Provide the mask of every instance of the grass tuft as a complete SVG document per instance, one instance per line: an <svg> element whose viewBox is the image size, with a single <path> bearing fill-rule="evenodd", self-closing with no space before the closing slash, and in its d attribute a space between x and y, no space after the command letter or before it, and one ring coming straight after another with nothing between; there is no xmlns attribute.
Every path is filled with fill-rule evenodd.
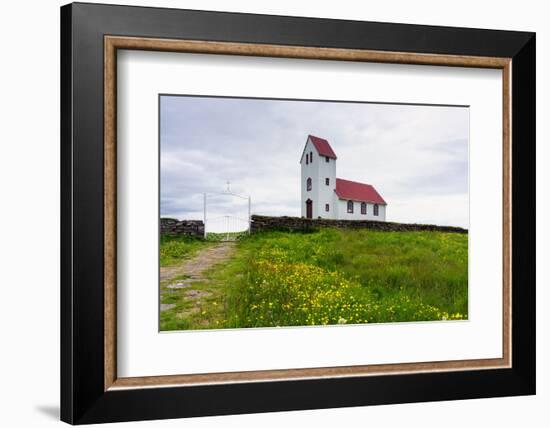
<svg viewBox="0 0 550 428"><path fill-rule="evenodd" d="M168 235L162 234L160 238L160 266L163 267L173 265L182 261L182 259L187 258L195 254L199 249L203 248L208 244L199 238L182 235Z"/></svg>

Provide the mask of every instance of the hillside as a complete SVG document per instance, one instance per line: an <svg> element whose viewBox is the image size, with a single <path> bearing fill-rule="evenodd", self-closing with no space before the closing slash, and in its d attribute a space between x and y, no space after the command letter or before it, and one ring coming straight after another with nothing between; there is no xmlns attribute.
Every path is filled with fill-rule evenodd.
<svg viewBox="0 0 550 428"><path fill-rule="evenodd" d="M253 234L231 245L230 257L202 271L200 276L182 288L173 288L161 295L162 303L171 305L169 310L161 311L161 330L208 328L231 328L419 321L430 320L467 319L468 313L468 234L433 231L396 232L324 228L314 233L266 232ZM180 251L183 257L200 257L201 251L220 244L181 239L174 245L174 239L162 242L161 251L168 245L189 249ZM184 275L160 285L165 292L176 281L186 281ZM175 263L176 258L167 258L164 250L165 259Z"/></svg>

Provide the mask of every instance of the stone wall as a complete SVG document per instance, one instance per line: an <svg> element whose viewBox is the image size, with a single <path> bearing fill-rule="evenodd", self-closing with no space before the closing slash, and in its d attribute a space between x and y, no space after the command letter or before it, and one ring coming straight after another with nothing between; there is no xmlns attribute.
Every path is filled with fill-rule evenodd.
<svg viewBox="0 0 550 428"><path fill-rule="evenodd" d="M277 216L279 217L268 216L252 215L251 229L251 233L270 230L291 231L313 231L323 227L333 227L347 229L358 229L362 228L385 231L436 231L462 233L467 233L468 231L459 227L416 224L397 223L365 220L342 220L320 219L309 219L297 217ZM199 237L204 237L204 224L202 220L180 220L169 218L161 218L160 224L161 234L178 235L185 235Z"/></svg>
<svg viewBox="0 0 550 428"><path fill-rule="evenodd" d="M374 230L389 231L436 231L462 233L467 233L468 231L459 227L416 224L397 223L365 220L342 220L320 219L309 219L297 217L288 217L284 216L278 217L252 215L251 233L254 233L267 230L296 231L305 231L314 230L324 227L332 227L348 229L354 229L365 228Z"/></svg>
<svg viewBox="0 0 550 428"><path fill-rule="evenodd" d="M160 222L160 226L161 234L176 235L184 235L200 237L204 237L204 224L202 220L180 220L169 218L161 218Z"/></svg>

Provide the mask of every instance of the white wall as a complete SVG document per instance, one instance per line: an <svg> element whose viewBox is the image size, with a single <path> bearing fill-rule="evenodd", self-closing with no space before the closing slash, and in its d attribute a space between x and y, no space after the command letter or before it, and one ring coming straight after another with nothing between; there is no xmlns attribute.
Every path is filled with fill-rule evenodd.
<svg viewBox="0 0 550 428"><path fill-rule="evenodd" d="M347 208L348 200L338 200L337 206L338 208L338 218L348 220L368 220L385 221L386 215L386 205L378 205L379 209L379 215L377 216L374 215L374 204L370 203L367 203L367 209L366 214L361 214L361 202L354 201L354 208L353 213L348 213Z"/></svg>
<svg viewBox="0 0 550 428"><path fill-rule="evenodd" d="M0 354L3 405L2 424L9 427L58 427L59 383L59 42L59 5L65 2L53 0L32 0L24 2L6 2L2 8L0 32L4 41L3 54L11 66L2 68L0 81L2 124L0 128L0 178L4 203L0 212L1 289L0 316L3 349L10 350ZM537 31L538 121L537 183L538 311L538 392L537 396L304 411L131 423L125 423L122 427L227 427L244 428L293 426L304 427L356 427L371 426L419 428L468 428L486 425L507 428L522 426L542 427L548 424L548 404L550 400L550 369L547 363L550 357L550 312L545 309L550 297L550 265L544 262L550 258L550 223L543 221L550 217L550 169L543 167L550 162L550 135L548 122L550 93L549 67L550 33L546 3L533 0L518 2L495 0L483 2L468 0L443 6L439 0L419 1L397 0L385 2L272 0L262 2L243 0L119 0L119 3L158 6L379 21ZM47 226L28 235L15 226L25 223L36 223L37 219Z"/></svg>
<svg viewBox="0 0 550 428"><path fill-rule="evenodd" d="M301 208L302 216L306 217L306 202L309 198L313 201L312 210L312 215L314 219L319 215L318 202L319 195L318 197L319 188L318 184L319 164L315 158L315 162L310 162L306 163L306 155L313 154L313 157L317 156L316 149L308 137L305 147L304 155L301 160ZM311 190L307 190L307 178L311 178L312 183Z"/></svg>
<svg viewBox="0 0 550 428"><path fill-rule="evenodd" d="M321 156L315 151L313 155L314 161L318 166L318 174L316 183L318 190L316 203L318 210L317 216L324 218L335 218L335 208L333 203L334 199L334 191L336 183L336 166L337 160L329 158L329 162L326 162L325 156ZM325 204L329 204L329 212L327 213L325 209ZM326 178L329 178L329 185L326 185Z"/></svg>

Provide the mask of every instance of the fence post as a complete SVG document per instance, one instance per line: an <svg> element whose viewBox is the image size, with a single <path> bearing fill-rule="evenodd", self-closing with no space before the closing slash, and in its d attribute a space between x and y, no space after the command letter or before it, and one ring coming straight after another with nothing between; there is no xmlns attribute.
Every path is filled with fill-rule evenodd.
<svg viewBox="0 0 550 428"><path fill-rule="evenodd" d="M203 235L203 236L205 240L207 236L206 227L206 221L207 221L206 217L207 213L206 214L206 209L207 203L206 205L207 197L206 191L203 195L203 230L204 228Z"/></svg>
<svg viewBox="0 0 550 428"><path fill-rule="evenodd" d="M251 216L251 197L249 194L248 199L248 225L249 223L248 233L251 234L251 223L252 225Z"/></svg>

